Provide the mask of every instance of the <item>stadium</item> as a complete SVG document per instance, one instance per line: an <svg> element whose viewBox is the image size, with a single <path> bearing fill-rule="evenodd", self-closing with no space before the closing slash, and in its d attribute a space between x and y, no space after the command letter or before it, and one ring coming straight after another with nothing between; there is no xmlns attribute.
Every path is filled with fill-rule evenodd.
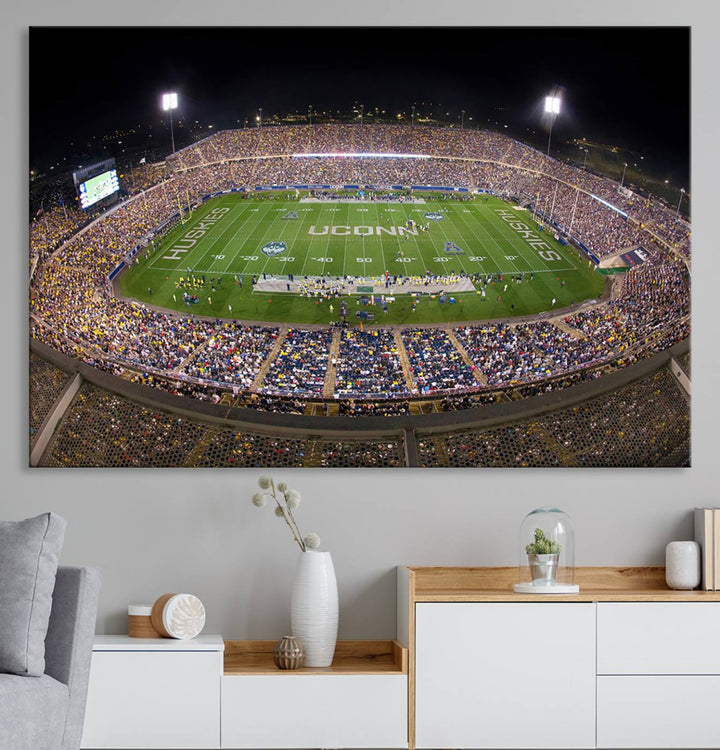
<svg viewBox="0 0 720 750"><path fill-rule="evenodd" d="M122 176L125 198L92 215L58 206L30 224L31 466L689 466L690 224L665 204L503 134L487 130L403 124L313 124L222 130L154 163L139 164Z"/></svg>

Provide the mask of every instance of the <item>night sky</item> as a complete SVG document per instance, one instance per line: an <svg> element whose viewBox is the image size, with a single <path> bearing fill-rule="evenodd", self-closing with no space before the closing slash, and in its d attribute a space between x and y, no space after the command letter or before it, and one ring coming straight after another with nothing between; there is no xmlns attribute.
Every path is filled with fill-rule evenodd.
<svg viewBox="0 0 720 750"><path fill-rule="evenodd" d="M408 111L414 103L419 115L430 103L459 120L464 108L466 126L509 126L505 132L519 138L533 130L542 134L542 101L556 86L564 87L563 109L553 128L553 140L579 138L629 149L644 156L674 181L687 184L689 168L690 88L690 31L686 28L506 28L158 28L30 28L30 167L44 169L52 162L87 150L88 139L131 127L153 128L155 144L167 135L161 126L160 93L177 90L181 104L174 117L213 125L215 129L240 126L263 108L263 118L295 111L349 110L355 102L364 104L365 110ZM63 69L62 82L49 71Z"/></svg>

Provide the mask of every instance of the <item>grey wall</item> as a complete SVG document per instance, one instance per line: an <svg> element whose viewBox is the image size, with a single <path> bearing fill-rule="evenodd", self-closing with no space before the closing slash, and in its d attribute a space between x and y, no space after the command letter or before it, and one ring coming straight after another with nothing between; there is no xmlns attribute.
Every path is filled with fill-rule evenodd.
<svg viewBox="0 0 720 750"><path fill-rule="evenodd" d="M714 295L720 284L718 243L714 223L717 199L713 185L718 164L718 90L711 71L718 61L709 1L676 10L671 2L604 2L602 11L565 2L516 2L492 10L491 23L512 25L518 17L527 25L570 23L693 25L693 203L694 217L693 370L693 468L685 470L398 470L298 470L273 473L304 495L298 516L303 531L317 530L334 559L340 589L342 637L387 638L395 635L394 566L401 564L444 565L515 565L519 524L530 509L546 503L558 504L572 516L576 529L576 563L580 565L662 565L666 542L692 536L690 512L694 505L719 504L717 485L718 361ZM299 10L269 2L242 17L229 0L215 3L212 18L197 3L167 3L143 4L133 0L99 12L86 1L73 3L73 13L32 0L3 22L0 58L5 75L5 104L0 119L5 151L2 198L5 277L2 288L4 425L0 455L3 482L0 517L13 521L51 509L65 516L69 522L62 563L93 563L105 571L97 632L123 632L127 603L149 603L166 591L188 591L202 598L209 614L206 631L232 637L277 638L287 630L290 586L297 554L287 530L269 508L255 509L249 500L261 471L69 470L27 469L26 235L23 226L26 172L27 26L76 23L164 25L170 16L182 24L303 22ZM446 6L425 2L412 4L413 23L484 23L489 18L479 3L459 2ZM364 3L363 23L407 23L405 4ZM347 13L354 4L325 16L326 23L353 23ZM321 4L311 3L310 21L318 21ZM59 85L73 85L65 75Z"/></svg>
<svg viewBox="0 0 720 750"><path fill-rule="evenodd" d="M557 503L570 514L576 529L576 564L642 565L663 563L665 545L670 539L691 538L690 507L715 499L696 484L694 471L603 472L585 471L352 471L302 470L275 473L304 494L297 516L303 532L316 531L333 557L339 584L342 638L389 638L395 636L395 566L399 564L438 565L517 565L519 525L528 511L547 502ZM281 637L289 626L290 585L299 551L285 525L268 507L257 509L248 501L259 471L130 471L36 470L22 476L26 494L11 498L5 517L20 518L51 508L69 520L63 563L90 563L102 567L105 577L97 632L125 632L127 603L151 603L164 592L187 591L201 597L209 614L205 632L260 639Z"/></svg>

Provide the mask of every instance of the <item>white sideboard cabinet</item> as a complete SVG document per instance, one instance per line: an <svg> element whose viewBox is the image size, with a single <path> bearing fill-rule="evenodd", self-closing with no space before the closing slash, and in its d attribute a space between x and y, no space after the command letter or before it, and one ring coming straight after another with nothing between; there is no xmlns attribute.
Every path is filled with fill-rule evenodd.
<svg viewBox="0 0 720 750"><path fill-rule="evenodd" d="M663 568L576 568L579 594L541 595L513 593L517 568L397 568L397 641L339 641L332 667L279 671L271 660L274 641L225 641L219 636L201 636L190 641L97 635L93 652L82 747L87 749L270 750L274 748L467 748L605 749L720 748L720 591L671 591L665 585Z"/></svg>
<svg viewBox="0 0 720 750"><path fill-rule="evenodd" d="M580 593L553 595L514 594L512 587L517 580L517 568L454 568L398 567L398 638L409 644L409 748L646 748L720 748L720 592L668 590L662 568L576 568Z"/></svg>
<svg viewBox="0 0 720 750"><path fill-rule="evenodd" d="M595 612L593 604L514 603L423 603L416 606L415 634L416 748L456 747L471 748L593 748L595 744Z"/></svg>
<svg viewBox="0 0 720 750"><path fill-rule="evenodd" d="M221 636L203 636L190 640L131 638L125 635L96 636L92 656L84 729L81 747L91 749L153 749L180 748L209 750L220 747L220 703L224 645Z"/></svg>

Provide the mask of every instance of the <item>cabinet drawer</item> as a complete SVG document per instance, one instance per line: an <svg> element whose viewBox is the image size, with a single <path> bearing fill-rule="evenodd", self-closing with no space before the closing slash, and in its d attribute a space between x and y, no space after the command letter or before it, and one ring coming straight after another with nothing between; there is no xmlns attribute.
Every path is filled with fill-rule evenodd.
<svg viewBox="0 0 720 750"><path fill-rule="evenodd" d="M219 714L222 662L222 652L126 652L100 651L92 655L82 746L88 748L220 748L220 723Z"/></svg>
<svg viewBox="0 0 720 750"><path fill-rule="evenodd" d="M222 704L222 748L305 748L330 747L353 748L407 748L407 675L307 675L287 673L279 675L227 675L223 677Z"/></svg>
<svg viewBox="0 0 720 750"><path fill-rule="evenodd" d="M720 748L720 676L658 676L599 676L597 683L597 748Z"/></svg>
<svg viewBox="0 0 720 750"><path fill-rule="evenodd" d="M720 602L691 603L658 602L654 603L597 603L598 674L720 674Z"/></svg>

